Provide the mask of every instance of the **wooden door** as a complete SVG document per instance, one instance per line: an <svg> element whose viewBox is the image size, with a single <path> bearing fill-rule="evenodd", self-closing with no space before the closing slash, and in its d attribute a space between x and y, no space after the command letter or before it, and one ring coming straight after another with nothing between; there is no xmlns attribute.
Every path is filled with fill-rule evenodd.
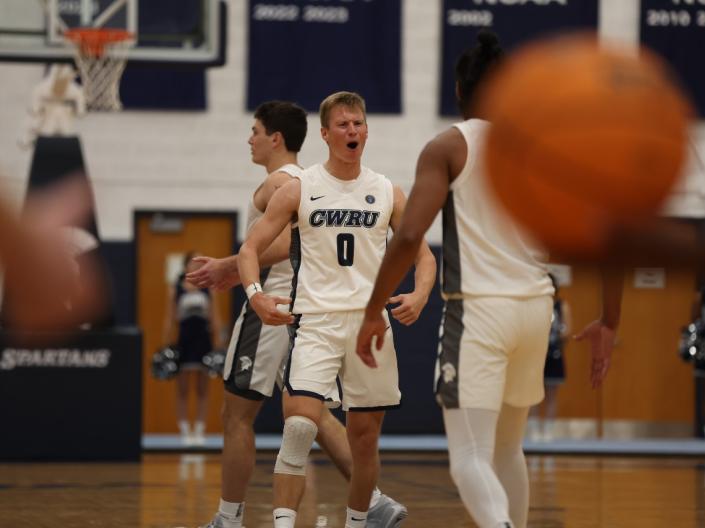
<svg viewBox="0 0 705 528"><path fill-rule="evenodd" d="M692 366L681 361L677 354L677 345L681 327L689 323L695 285L695 271L666 268L664 272L665 281L662 288L644 288L635 286L635 269L628 269L625 279L621 321L610 372L602 389L594 390L589 386L590 349L587 343L569 340L565 347L566 381L559 391L559 416L565 418L590 418L616 420L688 422L692 420L694 404ZM599 272L593 268L575 266L572 270L572 284L561 288L561 295L569 303L572 314L572 333L576 333L600 314L601 285Z"/></svg>
<svg viewBox="0 0 705 528"><path fill-rule="evenodd" d="M558 412L559 416L567 418L597 418L600 414L600 404L599 393L590 389L589 378L591 359L589 346L585 343L568 339L565 344L564 355L566 374L566 381L558 392L559 403ZM560 295L570 308L571 318L571 335L582 329L599 315L600 307L600 295L599 291L600 277L598 271L588 266L574 266L571 271L572 279L571 283L560 288Z"/></svg>
<svg viewBox="0 0 705 528"><path fill-rule="evenodd" d="M640 288L635 285L635 272L632 268L626 277L618 345L615 350L610 376L603 390L603 413L605 419L630 420L662 422L691 422L693 417L694 395L693 366L679 359L677 348L681 327L689 324L695 285L695 271L667 268L664 272L665 283L663 288Z"/></svg>
<svg viewBox="0 0 705 528"><path fill-rule="evenodd" d="M137 214L136 227L138 300L137 317L144 336L143 393L143 433L177 433L176 404L176 382L156 380L150 375L151 356L163 343L163 331L168 291L167 272L187 251L194 251L209 256L222 257L232 254L236 230L235 216L231 214L184 214L176 215L169 213L166 221L155 222L153 214ZM208 432L222 431L220 412L222 401L222 380L214 377L209 384L209 408L206 426ZM214 300L225 332L230 333L234 316L231 312L231 293L216 293ZM195 416L195 396L189 402L189 416Z"/></svg>

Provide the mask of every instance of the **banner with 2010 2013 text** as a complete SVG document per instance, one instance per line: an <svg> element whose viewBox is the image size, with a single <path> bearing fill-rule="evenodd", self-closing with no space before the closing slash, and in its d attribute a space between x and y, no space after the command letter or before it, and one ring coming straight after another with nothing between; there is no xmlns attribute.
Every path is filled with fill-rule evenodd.
<svg viewBox="0 0 705 528"><path fill-rule="evenodd" d="M705 46L705 0L641 0L640 25L640 38L642 43L663 56L670 63L694 102L700 116L705 115L705 72L702 61L702 51Z"/></svg>
<svg viewBox="0 0 705 528"><path fill-rule="evenodd" d="M343 90L359 92L366 100L368 113L401 113L401 0L249 0L249 26L247 108L252 111L262 102L273 99L291 100L300 104L310 111L316 111L322 99L333 92Z"/></svg>
<svg viewBox="0 0 705 528"><path fill-rule="evenodd" d="M443 0L441 80L440 114L447 116L456 115L454 67L458 58L465 49L475 45L477 33L484 28L498 34L502 46L507 52L533 38L553 33L574 30L596 30L598 22L598 0Z"/></svg>

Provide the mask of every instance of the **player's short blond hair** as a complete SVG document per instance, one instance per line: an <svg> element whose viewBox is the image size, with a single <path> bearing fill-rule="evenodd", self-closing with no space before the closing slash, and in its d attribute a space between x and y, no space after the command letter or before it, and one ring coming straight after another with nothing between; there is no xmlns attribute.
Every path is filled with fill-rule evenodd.
<svg viewBox="0 0 705 528"><path fill-rule="evenodd" d="M321 102L319 110L321 123L321 127L328 128L330 115L333 108L337 106L345 106L351 108L357 108L361 110L366 121L366 107L364 98L355 92L340 91L332 94L327 97Z"/></svg>

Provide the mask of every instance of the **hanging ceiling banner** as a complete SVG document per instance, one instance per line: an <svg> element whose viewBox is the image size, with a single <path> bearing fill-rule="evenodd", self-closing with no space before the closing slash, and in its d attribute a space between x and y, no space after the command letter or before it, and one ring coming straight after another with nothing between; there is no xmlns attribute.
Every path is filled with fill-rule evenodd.
<svg viewBox="0 0 705 528"><path fill-rule="evenodd" d="M264 101L278 99L294 101L310 111L317 111L321 101L333 92L344 90L357 92L365 98L368 113L401 113L401 0L249 0L249 28L247 109L253 110Z"/></svg>
<svg viewBox="0 0 705 528"><path fill-rule="evenodd" d="M641 0L640 25L641 43L660 54L669 62L692 97L700 116L705 115L705 71L702 64L702 51L705 46L705 0Z"/></svg>
<svg viewBox="0 0 705 528"><path fill-rule="evenodd" d="M580 29L596 31L598 22L598 0L443 0L443 31L440 109L440 114L446 116L454 116L458 113L456 105L454 69L456 61L465 49L476 45L476 34L483 29L492 31L498 35L504 51L510 51L518 45L531 39L553 33Z"/></svg>

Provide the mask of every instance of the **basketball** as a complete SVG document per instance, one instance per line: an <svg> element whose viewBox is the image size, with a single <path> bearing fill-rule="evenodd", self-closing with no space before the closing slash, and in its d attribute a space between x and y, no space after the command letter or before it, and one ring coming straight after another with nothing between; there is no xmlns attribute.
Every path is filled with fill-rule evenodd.
<svg viewBox="0 0 705 528"><path fill-rule="evenodd" d="M603 251L612 230L620 226L637 226L656 213L680 176L686 156L690 106L659 58L645 50L637 51L599 45L594 38L585 35L555 38L531 44L508 57L484 88L479 98L478 114L491 122L485 153L489 183L508 212L553 253L571 256L597 256Z"/></svg>

